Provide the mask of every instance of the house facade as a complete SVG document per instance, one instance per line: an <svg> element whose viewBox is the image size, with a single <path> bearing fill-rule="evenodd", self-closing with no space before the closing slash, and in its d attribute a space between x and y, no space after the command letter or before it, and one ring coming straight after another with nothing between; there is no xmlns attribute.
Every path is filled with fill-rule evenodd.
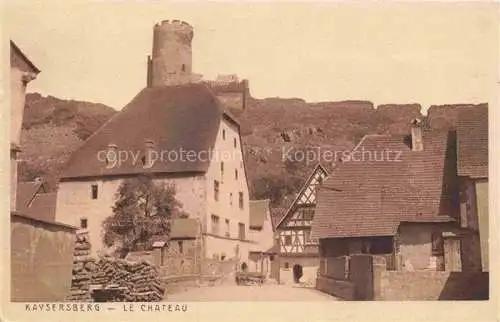
<svg viewBox="0 0 500 322"><path fill-rule="evenodd" d="M29 83L36 78L40 71L26 56L13 41L10 41L10 76L10 100L11 104L10 133L11 143L10 152L11 174L11 211L16 211L16 197L18 177L17 173L18 163L18 156L21 150L20 142L22 125L24 113L26 89Z"/></svg>
<svg viewBox="0 0 500 322"><path fill-rule="evenodd" d="M62 301L68 296L70 289L75 233L75 228L70 226L54 222L54 196L46 191L40 182L18 183L18 156L21 150L20 140L25 104L25 95L28 84L37 77L40 71L27 57L14 42L10 40L10 69L5 77L10 80L10 90L6 96L11 105L10 132L11 143L10 156L11 170L10 195L10 299L14 302L47 302Z"/></svg>
<svg viewBox="0 0 500 322"><path fill-rule="evenodd" d="M250 215L249 232L252 245L250 249L249 270L260 273L268 277L276 278L272 265L275 265L277 252L274 246L276 242L274 232L270 209L270 200L266 199L267 200L250 200Z"/></svg>
<svg viewBox="0 0 500 322"><path fill-rule="evenodd" d="M489 243L488 180L488 109L487 104L470 108L465 108L458 114L457 131L457 169L460 187L460 211L461 227L468 231L469 241L462 245L468 249L468 255L464 260L470 270L479 269L483 271L489 271L489 258L488 247Z"/></svg>
<svg viewBox="0 0 500 322"><path fill-rule="evenodd" d="M294 281L293 272L294 267L301 267L303 274L302 280L306 281L315 279L316 274L319 264L318 244L317 240L311 237L311 227L315 214L317 188L325 179L328 175L327 171L322 165L318 164L313 170L294 200L281 219L277 224L276 229L278 237L280 258L280 282L285 283L291 283Z"/></svg>
<svg viewBox="0 0 500 322"><path fill-rule="evenodd" d="M383 257L389 270L413 271L428 270L441 271L445 270L458 271L462 270L461 229L459 224L458 207L458 194L456 170L456 139L453 131L425 131L418 120L411 124L411 135L366 135L350 155L336 170L336 174L325 181L324 185L319 191L315 219L313 223L312 236L320 240L320 254L322 261L322 273L327 270L329 259L357 254L368 254Z"/></svg>

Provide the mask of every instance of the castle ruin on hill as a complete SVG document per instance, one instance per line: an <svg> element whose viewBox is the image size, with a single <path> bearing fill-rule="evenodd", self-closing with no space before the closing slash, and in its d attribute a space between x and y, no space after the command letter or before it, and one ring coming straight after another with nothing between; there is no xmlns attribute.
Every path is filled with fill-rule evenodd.
<svg viewBox="0 0 500 322"><path fill-rule="evenodd" d="M194 34L193 27L185 21L175 20L165 20L154 25L152 54L148 57L147 80L147 87L169 86L190 83L204 83L211 88L216 96L225 108L240 110L246 109L249 95L249 86L247 79L239 80L238 75L218 75L215 80L204 80L202 75L193 73L192 68L192 42Z"/></svg>

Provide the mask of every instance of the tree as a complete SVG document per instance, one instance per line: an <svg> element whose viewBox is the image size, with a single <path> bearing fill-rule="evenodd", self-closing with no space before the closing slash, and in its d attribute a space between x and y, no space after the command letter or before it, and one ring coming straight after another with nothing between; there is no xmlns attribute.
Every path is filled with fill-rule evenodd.
<svg viewBox="0 0 500 322"><path fill-rule="evenodd" d="M176 189L174 185L154 182L149 176L141 175L133 178L124 180L120 186L115 196L116 201L113 207L113 215L107 218L103 223L103 230L104 234L103 239L104 243L107 247L116 246L118 247L117 251L121 257L125 256L128 252L139 249L143 245L148 245L154 235L163 235L168 237L170 234L171 219L187 217L187 214L181 210L182 205L176 198Z"/></svg>

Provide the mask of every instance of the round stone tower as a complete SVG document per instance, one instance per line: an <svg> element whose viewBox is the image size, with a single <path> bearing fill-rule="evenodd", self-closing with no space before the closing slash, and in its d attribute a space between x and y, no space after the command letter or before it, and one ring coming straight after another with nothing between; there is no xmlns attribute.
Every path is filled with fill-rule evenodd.
<svg viewBox="0 0 500 322"><path fill-rule="evenodd" d="M192 67L192 49L191 45L193 36L193 27L184 21L176 20L165 20L154 26L154 30L152 56L149 62L148 81L149 85L154 87L158 86L175 85L189 83L191 79Z"/></svg>

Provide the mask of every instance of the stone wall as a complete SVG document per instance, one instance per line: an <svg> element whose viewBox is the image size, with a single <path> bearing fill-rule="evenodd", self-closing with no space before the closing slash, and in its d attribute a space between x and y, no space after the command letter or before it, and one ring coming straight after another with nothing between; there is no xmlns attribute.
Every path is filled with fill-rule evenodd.
<svg viewBox="0 0 500 322"><path fill-rule="evenodd" d="M316 283L316 288L322 291L337 297L348 300L371 300L373 297L373 263L374 257L370 255L352 255L333 258L332 257L322 258L321 268L318 275Z"/></svg>
<svg viewBox="0 0 500 322"><path fill-rule="evenodd" d="M27 302L50 302L63 301L69 295L71 282L74 246L75 242L75 228L65 225L36 220L20 215L11 215L11 300Z"/></svg>
<svg viewBox="0 0 500 322"><path fill-rule="evenodd" d="M477 273L432 271L407 272L385 271L377 271L377 268L374 275L374 300L402 301L409 300L487 300L489 297L489 278L488 273L478 272Z"/></svg>

